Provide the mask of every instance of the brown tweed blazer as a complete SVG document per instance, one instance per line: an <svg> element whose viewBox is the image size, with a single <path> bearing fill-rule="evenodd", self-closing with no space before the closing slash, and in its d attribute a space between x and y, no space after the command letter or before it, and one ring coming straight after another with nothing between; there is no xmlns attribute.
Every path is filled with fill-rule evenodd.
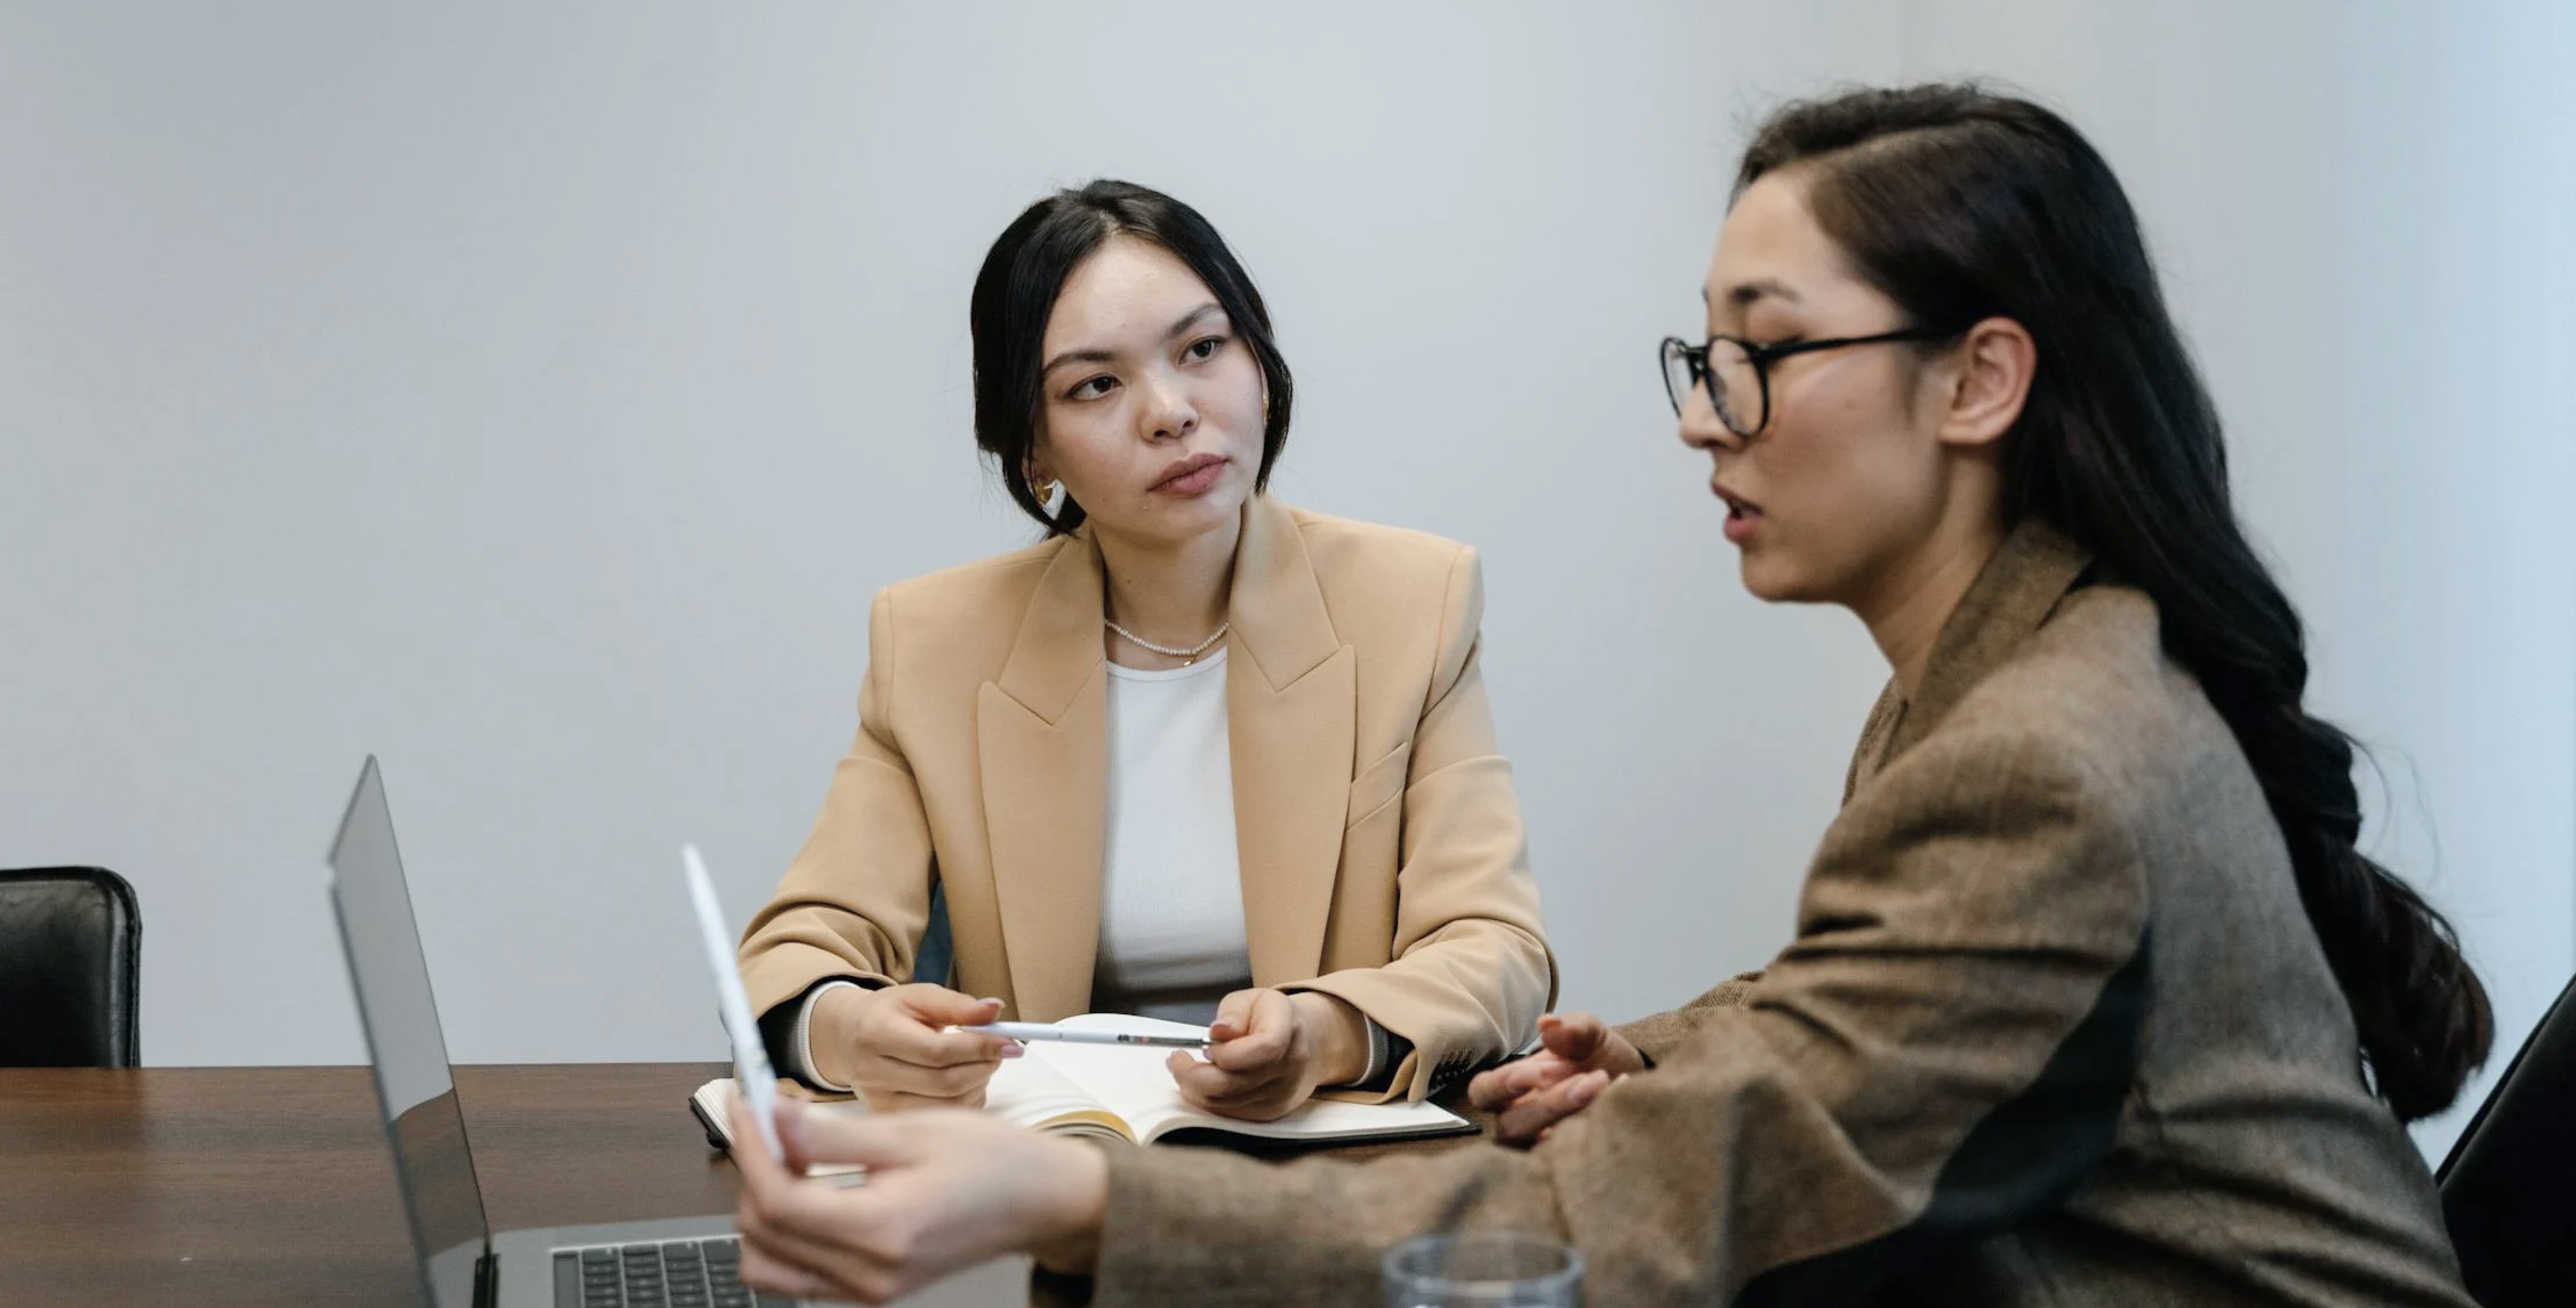
<svg viewBox="0 0 2576 1308"><path fill-rule="evenodd" d="M1762 975L1627 1029L1659 1065L1619 1083L1531 1152L1482 1147L1357 1164L1317 1158L1281 1166L1201 1149L1116 1152L1095 1302L1356 1305L1376 1302L1379 1254L1398 1240L1444 1227L1540 1231L1583 1251L1588 1304L2466 1305L2431 1181L2407 1134L2364 1085L2353 1023L2302 909L2282 839L2242 753L2194 680L2163 655L2155 605L2135 589L2083 582L2089 561L2057 533L2029 524L2014 533L1945 627L1917 697L1884 696L1861 742L1846 803L1807 873L1795 939Z"/></svg>

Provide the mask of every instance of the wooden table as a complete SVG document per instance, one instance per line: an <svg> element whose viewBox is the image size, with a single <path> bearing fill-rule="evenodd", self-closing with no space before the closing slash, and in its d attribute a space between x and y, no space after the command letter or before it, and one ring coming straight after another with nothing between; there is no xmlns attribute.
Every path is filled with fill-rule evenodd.
<svg viewBox="0 0 2576 1308"><path fill-rule="evenodd" d="M22 1308L44 1305L417 1304L417 1276L374 1091L366 1067L307 1068L0 1069L0 1304ZM686 1098L723 1064L460 1066L455 1075L491 1223L496 1229L723 1212L735 1206L735 1175L687 1114Z"/></svg>
<svg viewBox="0 0 2576 1308"><path fill-rule="evenodd" d="M417 1305L413 1259L370 1076L365 1067L306 1068L0 1069L0 1304L8 1308L272 1305ZM710 1149L685 1104L692 1090L729 1070L719 1063L462 1066L454 1070L489 1219L495 1230L729 1212L737 1194L732 1165ZM1469 1139L1345 1151L1351 1154L1458 1147Z"/></svg>

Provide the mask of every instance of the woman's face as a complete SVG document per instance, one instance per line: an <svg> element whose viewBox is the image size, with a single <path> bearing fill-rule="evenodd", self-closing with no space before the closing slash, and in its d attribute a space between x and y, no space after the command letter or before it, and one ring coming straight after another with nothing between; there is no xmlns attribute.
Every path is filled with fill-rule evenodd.
<svg viewBox="0 0 2576 1308"><path fill-rule="evenodd" d="M1263 378L1257 361L1204 283L1177 256L1153 243L1119 235L1077 265L1055 303L1042 340L1042 407L1029 468L1035 481L1061 480L1098 530L1148 544L1173 545L1234 524L1258 473L1265 421Z"/></svg>
<svg viewBox="0 0 2576 1308"><path fill-rule="evenodd" d="M1794 355L1769 364L1769 422L1751 438L1736 436L1721 423L1704 388L1690 392L1681 417L1681 439L1713 456L1712 490L1728 507L1726 535L1740 547L1742 576L1747 589L1763 600L1829 602L1860 608L1902 571L1906 559L1929 538L1944 511L1945 459L1938 394L1948 371L1905 344L1875 344ZM1709 332L1764 344L1873 335L1909 326L1895 303L1860 279L1807 209L1804 179L1795 170L1763 176L1738 199L1723 226L1704 288Z"/></svg>

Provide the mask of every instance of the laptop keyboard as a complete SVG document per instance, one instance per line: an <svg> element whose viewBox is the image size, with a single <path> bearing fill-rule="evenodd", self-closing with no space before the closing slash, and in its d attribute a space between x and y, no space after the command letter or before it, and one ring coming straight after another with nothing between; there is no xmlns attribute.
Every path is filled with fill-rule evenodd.
<svg viewBox="0 0 2576 1308"><path fill-rule="evenodd" d="M734 1237L556 1250L553 1255L555 1308L792 1308L793 1300L773 1294L753 1292L739 1281L740 1244Z"/></svg>

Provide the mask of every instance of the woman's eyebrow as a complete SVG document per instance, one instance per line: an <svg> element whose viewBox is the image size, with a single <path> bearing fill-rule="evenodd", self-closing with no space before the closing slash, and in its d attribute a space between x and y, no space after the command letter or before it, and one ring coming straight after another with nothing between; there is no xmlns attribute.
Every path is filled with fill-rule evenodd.
<svg viewBox="0 0 2576 1308"><path fill-rule="evenodd" d="M1073 363L1106 363L1114 361L1114 352L1100 348L1084 348L1064 352L1047 361L1040 370L1042 376L1053 372L1062 366Z"/></svg>
<svg viewBox="0 0 2576 1308"><path fill-rule="evenodd" d="M1730 286L1724 297L1730 305L1739 309L1745 308L1766 297L1775 298L1794 303L1802 300L1797 292L1785 283L1773 278L1758 278ZM1707 291L1704 286L1702 291L1704 304L1709 303Z"/></svg>
<svg viewBox="0 0 2576 1308"><path fill-rule="evenodd" d="M1164 336L1166 342L1177 339L1206 317L1222 313L1222 307L1213 300L1199 306L1177 320Z"/></svg>
<svg viewBox="0 0 2576 1308"><path fill-rule="evenodd" d="M1071 363L1107 363L1115 360L1115 352L1104 348L1087 347L1063 352L1048 360L1041 368L1041 376L1051 373L1061 366ZM1211 300L1193 309L1177 320L1165 333L1163 338L1166 342L1180 337L1202 320L1213 314L1222 314L1222 307Z"/></svg>

